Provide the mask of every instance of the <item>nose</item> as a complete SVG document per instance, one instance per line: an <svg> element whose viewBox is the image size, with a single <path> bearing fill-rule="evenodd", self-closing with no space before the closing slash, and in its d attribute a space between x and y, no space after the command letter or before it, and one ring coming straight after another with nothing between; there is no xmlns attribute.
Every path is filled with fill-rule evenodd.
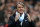
<svg viewBox="0 0 40 27"><path fill-rule="evenodd" d="M23 9L22 7L21 9Z"/></svg>

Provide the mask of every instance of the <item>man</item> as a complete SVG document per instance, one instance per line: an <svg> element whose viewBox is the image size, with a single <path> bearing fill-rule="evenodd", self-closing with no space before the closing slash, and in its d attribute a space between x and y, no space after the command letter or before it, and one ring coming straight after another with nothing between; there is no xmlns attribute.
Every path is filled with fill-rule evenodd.
<svg viewBox="0 0 40 27"><path fill-rule="evenodd" d="M0 27L4 27L4 23L2 21L0 24Z"/></svg>
<svg viewBox="0 0 40 27"><path fill-rule="evenodd" d="M24 12L24 4L20 2L18 2L17 5L17 10L14 15L13 15L9 17L8 27L35 27L34 23L32 22L29 15L27 13L27 16Z"/></svg>
<svg viewBox="0 0 40 27"><path fill-rule="evenodd" d="M36 27L40 27L40 21L39 21L37 22L36 23Z"/></svg>

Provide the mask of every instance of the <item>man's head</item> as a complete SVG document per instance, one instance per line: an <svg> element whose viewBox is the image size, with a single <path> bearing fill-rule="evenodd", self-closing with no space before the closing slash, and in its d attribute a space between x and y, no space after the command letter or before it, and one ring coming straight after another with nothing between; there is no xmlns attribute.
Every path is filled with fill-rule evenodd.
<svg viewBox="0 0 40 27"><path fill-rule="evenodd" d="M36 27L40 27L40 21L38 22L36 22Z"/></svg>
<svg viewBox="0 0 40 27"><path fill-rule="evenodd" d="M23 13L24 9L24 4L20 2L18 2L17 5L17 10L19 13Z"/></svg>

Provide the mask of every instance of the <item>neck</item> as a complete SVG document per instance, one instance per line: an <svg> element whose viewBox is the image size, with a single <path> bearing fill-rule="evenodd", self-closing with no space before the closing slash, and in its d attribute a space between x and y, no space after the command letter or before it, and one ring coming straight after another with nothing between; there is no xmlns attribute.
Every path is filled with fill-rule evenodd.
<svg viewBox="0 0 40 27"><path fill-rule="evenodd" d="M22 13L20 13L20 16L22 16Z"/></svg>
<svg viewBox="0 0 40 27"><path fill-rule="evenodd" d="M22 14L24 13L20 13L20 17ZM19 13L18 10L17 12Z"/></svg>

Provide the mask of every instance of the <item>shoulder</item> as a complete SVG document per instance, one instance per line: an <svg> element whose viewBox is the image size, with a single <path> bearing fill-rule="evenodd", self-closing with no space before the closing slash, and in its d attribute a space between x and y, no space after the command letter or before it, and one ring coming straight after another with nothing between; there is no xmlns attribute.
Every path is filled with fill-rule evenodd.
<svg viewBox="0 0 40 27"><path fill-rule="evenodd" d="M28 21L27 14L24 14L24 19L27 19Z"/></svg>
<svg viewBox="0 0 40 27"><path fill-rule="evenodd" d="M10 16L9 19L14 19L16 14L14 14Z"/></svg>
<svg viewBox="0 0 40 27"><path fill-rule="evenodd" d="M27 14L25 14L24 15L27 19Z"/></svg>
<svg viewBox="0 0 40 27"><path fill-rule="evenodd" d="M14 17L12 14L9 18L9 19L13 19Z"/></svg>

